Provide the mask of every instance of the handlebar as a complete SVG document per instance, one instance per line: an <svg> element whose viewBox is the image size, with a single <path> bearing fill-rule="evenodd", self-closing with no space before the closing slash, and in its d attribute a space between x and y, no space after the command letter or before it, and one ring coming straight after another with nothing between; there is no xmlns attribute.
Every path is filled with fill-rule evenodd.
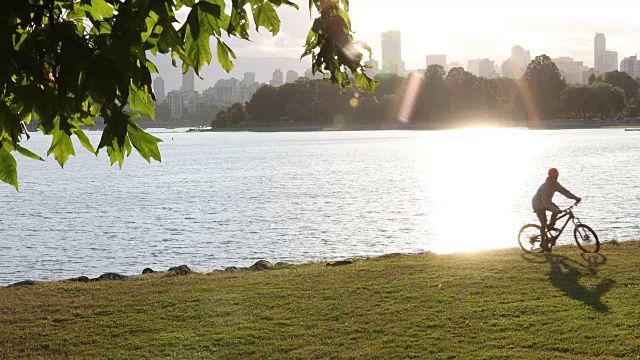
<svg viewBox="0 0 640 360"><path fill-rule="evenodd" d="M572 205L561 211L564 212L562 213L568 212L577 206L581 201L577 201Z"/></svg>

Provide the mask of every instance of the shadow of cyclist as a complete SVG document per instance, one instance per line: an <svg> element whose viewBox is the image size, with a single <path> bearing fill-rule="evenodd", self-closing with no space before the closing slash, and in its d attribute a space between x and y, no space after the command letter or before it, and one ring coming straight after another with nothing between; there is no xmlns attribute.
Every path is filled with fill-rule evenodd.
<svg viewBox="0 0 640 360"><path fill-rule="evenodd" d="M594 287L587 287L579 283L580 279L586 276L596 276L598 267L606 264L606 257L600 254L583 254L582 258L586 261L586 265L564 256L552 254L544 254L544 256L522 256L526 261L540 264L547 263L550 265L549 278L553 286L564 292L570 298L583 302L599 312L609 312L609 307L601 301L601 297L606 294L615 282L613 279L605 279Z"/></svg>
<svg viewBox="0 0 640 360"><path fill-rule="evenodd" d="M599 284L592 288L586 287L580 284L580 279L585 276L590 275L596 275L596 270L591 263L585 266L575 261L562 256L547 254L544 256L550 265L549 278L553 286L561 290L568 296L573 299L581 301L598 311L603 312L609 312L609 307L601 301L601 297L608 291L615 282L610 279L605 279Z"/></svg>

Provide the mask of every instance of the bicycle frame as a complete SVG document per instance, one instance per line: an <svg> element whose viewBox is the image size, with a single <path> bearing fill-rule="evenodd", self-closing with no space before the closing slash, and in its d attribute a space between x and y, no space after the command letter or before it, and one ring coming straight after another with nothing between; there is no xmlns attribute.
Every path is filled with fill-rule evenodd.
<svg viewBox="0 0 640 360"><path fill-rule="evenodd" d="M573 207L577 205L578 204L574 204L574 205L564 210L560 216L556 219L556 223L557 222L564 218L567 218L564 224L560 229L560 230L557 235L548 237L549 240L554 241L558 239L564 231L570 221L573 221L574 226L576 226L580 224L580 220L573 214L572 209ZM546 232L550 234L551 236L551 234L547 228Z"/></svg>

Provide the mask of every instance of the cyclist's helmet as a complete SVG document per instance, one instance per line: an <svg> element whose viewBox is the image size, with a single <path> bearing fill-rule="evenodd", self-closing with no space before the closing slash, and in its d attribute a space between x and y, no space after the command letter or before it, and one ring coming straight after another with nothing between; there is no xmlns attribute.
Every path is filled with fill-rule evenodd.
<svg viewBox="0 0 640 360"><path fill-rule="evenodd" d="M557 169L555 168L550 168L548 171L548 176L553 178L557 178L559 175L559 173Z"/></svg>

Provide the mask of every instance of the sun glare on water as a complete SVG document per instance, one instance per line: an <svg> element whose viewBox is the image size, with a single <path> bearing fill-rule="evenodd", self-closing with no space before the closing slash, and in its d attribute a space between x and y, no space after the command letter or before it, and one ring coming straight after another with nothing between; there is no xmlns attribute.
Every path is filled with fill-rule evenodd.
<svg viewBox="0 0 640 360"><path fill-rule="evenodd" d="M475 128L460 130L439 132L437 138L421 141L417 145L421 157L420 162L424 196L425 226L432 229L430 248L439 253L463 252L494 248L514 246L517 230L525 220L515 213L514 209L528 206L531 194L521 191L524 181L534 175L529 162L536 148L531 145L531 133L512 129Z"/></svg>

